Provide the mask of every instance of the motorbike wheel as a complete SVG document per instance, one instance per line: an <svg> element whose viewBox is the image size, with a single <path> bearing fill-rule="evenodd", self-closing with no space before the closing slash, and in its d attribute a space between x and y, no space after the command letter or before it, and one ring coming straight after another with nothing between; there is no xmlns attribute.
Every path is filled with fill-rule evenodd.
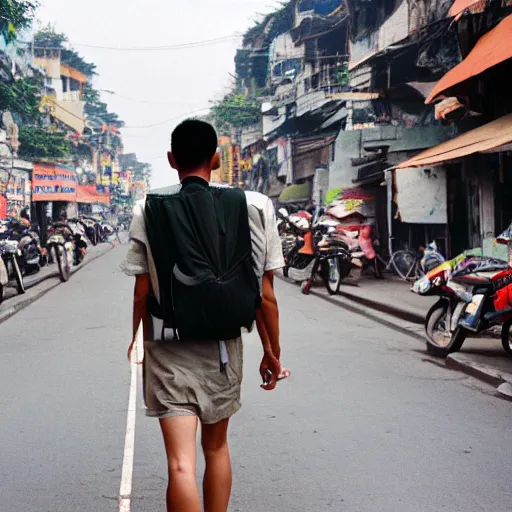
<svg viewBox="0 0 512 512"><path fill-rule="evenodd" d="M63 282L67 282L69 279L71 274L70 269L69 255L67 250L63 246L59 245L55 247L55 258L57 262L59 273L60 280Z"/></svg>
<svg viewBox="0 0 512 512"><path fill-rule="evenodd" d="M22 271L21 270L17 258L13 257L11 261L12 269L12 273L16 282L17 293L21 295L26 293L26 291L23 279Z"/></svg>
<svg viewBox="0 0 512 512"><path fill-rule="evenodd" d="M334 257L327 260L322 264L322 275L326 289L330 295L335 295L339 294L340 289L342 281L342 274L340 260L338 257Z"/></svg>
<svg viewBox="0 0 512 512"><path fill-rule="evenodd" d="M4 296L4 285L0 284L0 304L2 304Z"/></svg>
<svg viewBox="0 0 512 512"><path fill-rule="evenodd" d="M446 320L449 304L445 301L440 301L432 307L427 316L426 326L427 344L427 348L428 352L437 357L445 358L450 354L459 351L462 347L467 335L465 330L459 326L454 333L449 331L446 325Z"/></svg>
<svg viewBox="0 0 512 512"><path fill-rule="evenodd" d="M512 319L510 319L503 324L501 335L502 345L506 353L510 356L512 356Z"/></svg>
<svg viewBox="0 0 512 512"><path fill-rule="evenodd" d="M16 282L16 289L19 295L23 295L25 292L25 284L23 281L23 275L21 272L20 266L17 258L12 258L11 263L12 267L11 268L12 273Z"/></svg>
<svg viewBox="0 0 512 512"><path fill-rule="evenodd" d="M286 264L283 268L283 274L285 278L288 278L289 276L289 268Z"/></svg>
<svg viewBox="0 0 512 512"><path fill-rule="evenodd" d="M95 246L98 244L98 233L96 228L95 226L91 233L90 240L92 245Z"/></svg>
<svg viewBox="0 0 512 512"><path fill-rule="evenodd" d="M94 228L95 232L96 245L103 242L101 229L99 225L96 224Z"/></svg>

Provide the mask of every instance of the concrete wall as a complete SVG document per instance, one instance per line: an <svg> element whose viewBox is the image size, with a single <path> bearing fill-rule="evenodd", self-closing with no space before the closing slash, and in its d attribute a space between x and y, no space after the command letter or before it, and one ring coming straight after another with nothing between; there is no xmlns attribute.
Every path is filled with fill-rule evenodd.
<svg viewBox="0 0 512 512"><path fill-rule="evenodd" d="M353 181L357 176L357 168L352 166L351 159L361 157L361 148L362 130L356 131L340 131L335 143L335 149L334 162L330 163L329 184L329 189L340 188L345 188L354 186Z"/></svg>
<svg viewBox="0 0 512 512"><path fill-rule="evenodd" d="M325 200L327 193L329 189L329 172L328 168L317 168L315 174L313 182L313 190L312 199L318 204L322 204Z"/></svg>
<svg viewBox="0 0 512 512"><path fill-rule="evenodd" d="M329 185L330 189L354 186L353 180L357 178L358 169L352 166L351 159L366 155L365 149L386 145L390 147L389 152L391 153L388 160L390 165L396 165L407 158L400 158L402 153L407 153L412 156L427 148L437 145L455 136L456 128L452 126L436 126L407 128L390 126L384 126L373 129L346 131L340 131L335 143L335 158L330 167L330 176Z"/></svg>

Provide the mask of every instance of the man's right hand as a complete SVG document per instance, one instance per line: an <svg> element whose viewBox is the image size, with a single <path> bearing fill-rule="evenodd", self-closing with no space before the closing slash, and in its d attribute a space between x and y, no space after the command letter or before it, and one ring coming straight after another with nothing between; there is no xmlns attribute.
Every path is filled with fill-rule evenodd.
<svg viewBox="0 0 512 512"><path fill-rule="evenodd" d="M261 388L267 391L271 391L275 389L277 384L278 379L281 371L281 364L277 358L270 354L264 354L260 367L260 374L262 378L263 382ZM267 372L271 372L270 379L268 379L269 373Z"/></svg>

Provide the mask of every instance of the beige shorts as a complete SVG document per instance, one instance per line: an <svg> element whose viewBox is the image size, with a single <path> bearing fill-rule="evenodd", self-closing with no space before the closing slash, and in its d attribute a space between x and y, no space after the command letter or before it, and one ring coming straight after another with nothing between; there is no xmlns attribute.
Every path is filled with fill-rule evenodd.
<svg viewBox="0 0 512 512"><path fill-rule="evenodd" d="M153 341L145 342L144 371L144 396L147 409L145 415L161 419L174 416L195 415L205 424L215 424L234 415L241 408L241 387L243 372L243 347L241 339L226 341L229 358L227 365L223 370L221 364L219 342Z"/></svg>

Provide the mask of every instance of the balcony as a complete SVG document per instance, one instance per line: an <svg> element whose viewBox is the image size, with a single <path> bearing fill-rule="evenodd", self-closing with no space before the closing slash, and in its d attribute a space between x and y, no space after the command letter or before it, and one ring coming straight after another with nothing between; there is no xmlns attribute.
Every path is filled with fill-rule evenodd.
<svg viewBox="0 0 512 512"><path fill-rule="evenodd" d="M69 102L79 102L82 100L82 96L81 91L77 90L73 90L71 91L67 91L62 93L62 101Z"/></svg>
<svg viewBox="0 0 512 512"><path fill-rule="evenodd" d="M322 108L323 106L332 101L336 101L336 95L349 91L348 82L347 59L343 57L330 58L320 59L314 69L304 73L298 76L297 93L296 101L297 105L297 116L299 117Z"/></svg>

